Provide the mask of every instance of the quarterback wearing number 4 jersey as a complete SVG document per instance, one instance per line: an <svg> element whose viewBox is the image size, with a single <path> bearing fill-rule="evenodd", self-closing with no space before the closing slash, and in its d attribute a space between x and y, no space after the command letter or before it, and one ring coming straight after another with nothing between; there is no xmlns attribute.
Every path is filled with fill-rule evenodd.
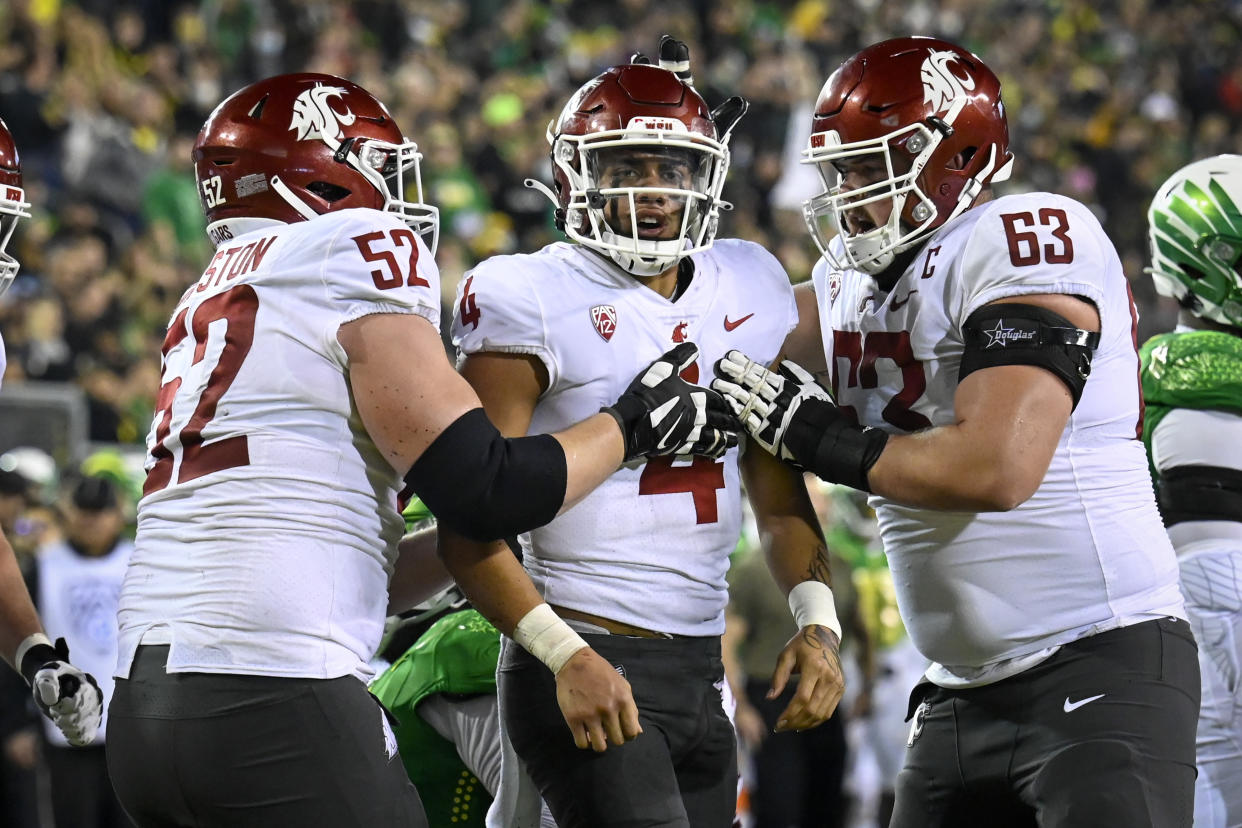
<svg viewBox="0 0 1242 828"><path fill-rule="evenodd" d="M759 245L735 240L717 240L712 250L691 257L695 274L685 294L673 303L640 284L607 260L581 246L557 243L531 255L492 258L469 273L464 281L454 331L454 342L464 355L482 352L534 354L548 371L548 384L531 418L530 433L555 430L581 419L617 395L637 369L678 341L695 341L703 359L685 371L692 381L729 347L750 348L770 361L797 319L788 278L776 260ZM622 467L597 489L557 519L521 538L526 568L547 602L682 636L721 635L728 559L741 529L739 470L735 450L720 460L681 458L655 459ZM645 597L641 603L631 600L637 590Z"/></svg>
<svg viewBox="0 0 1242 828"><path fill-rule="evenodd" d="M808 223L825 256L813 273L814 294L799 295L800 324L785 346L790 360L771 372L733 351L717 365L714 387L725 395L755 440L824 478L871 491L901 613L916 648L933 663L911 695L909 751L896 785L893 828L984 826L1190 826L1194 772L1194 733L1199 697L1197 660L1177 581L1177 566L1146 476L1133 304L1117 253L1089 209L1049 192L994 197L989 185L1007 178L1013 161L999 82L978 57L945 40L911 37L877 43L842 64L821 91L805 159L819 168L827 190L807 204ZM809 373L826 375L831 395Z"/></svg>
<svg viewBox="0 0 1242 828"><path fill-rule="evenodd" d="M477 560L480 577L457 581L485 615L520 614L504 605L543 599L575 637L570 646L597 652L625 678L637 709L631 732L616 726L606 709L580 725L564 713L572 702L560 685L574 665L551 657L538 640L506 639L498 670L498 697L506 734L561 828L602 828L633 825L720 826L733 822L737 783L735 738L721 700L720 637L723 631L729 557L739 535L743 478L761 530L770 538L768 562L789 597L800 631L777 656L774 684L778 693L796 670L801 676L777 729L814 727L832 714L843 688L837 650L840 632L831 603L824 543L801 476L760 450L730 450L718 458L660 457L624 464L579 504L520 538L525 570L504 547L471 548L441 534L441 554ZM692 382L730 348L751 348L760 359L771 360L797 321L792 291L783 267L758 244L713 239L730 129L745 108L738 98L710 112L697 92L671 69L638 61L609 69L576 92L551 128L558 223L575 244L555 243L533 254L495 257L467 273L460 286L452 335L463 356L460 368L503 433L535 433L598 411L652 355L696 343L700 356L677 367ZM808 611L798 596L819 596Z"/></svg>

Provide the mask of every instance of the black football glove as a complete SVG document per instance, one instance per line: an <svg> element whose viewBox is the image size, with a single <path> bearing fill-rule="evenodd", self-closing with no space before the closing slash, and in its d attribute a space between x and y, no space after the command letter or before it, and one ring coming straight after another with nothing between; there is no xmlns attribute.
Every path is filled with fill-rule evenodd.
<svg viewBox="0 0 1242 828"><path fill-rule="evenodd" d="M624 435L626 463L641 456L676 455L696 455L717 459L738 442L739 425L721 395L709 389L692 384L681 378L680 373L698 359L698 348L692 343L682 343L653 362L635 378L614 405L600 409L616 419Z"/></svg>
<svg viewBox="0 0 1242 828"><path fill-rule="evenodd" d="M93 742L101 722L103 702L102 692L93 676L78 669L69 662L68 646L64 638L57 638L54 648L43 643L34 645L23 655L19 670L31 685L33 697L41 711L59 728L71 745L82 746Z"/></svg>
<svg viewBox="0 0 1242 828"><path fill-rule="evenodd" d="M814 473L825 480L870 492L867 475L886 445L887 434L879 429L859 427L851 422L832 401L827 391L815 381L814 377L793 362L783 361L777 372L773 372L733 349L715 364L716 378L710 385L722 394L752 439L777 457Z"/></svg>

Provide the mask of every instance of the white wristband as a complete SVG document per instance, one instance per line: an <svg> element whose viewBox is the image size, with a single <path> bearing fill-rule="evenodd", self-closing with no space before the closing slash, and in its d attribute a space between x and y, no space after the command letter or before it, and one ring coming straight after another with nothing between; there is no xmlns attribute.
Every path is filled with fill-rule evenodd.
<svg viewBox="0 0 1242 828"><path fill-rule="evenodd" d="M824 626L834 632L840 642L842 630L836 611L834 597L830 587L819 581L803 581L795 586L788 595L788 603L796 624L800 629L810 625Z"/></svg>
<svg viewBox="0 0 1242 828"><path fill-rule="evenodd" d="M22 662L25 656L30 649L38 645L46 645L50 647L54 646L46 634L39 632L30 635L25 639L21 643L17 649L14 658L14 668L20 673L22 666Z"/></svg>
<svg viewBox="0 0 1242 828"><path fill-rule="evenodd" d="M513 638L519 644L548 667L555 676L576 651L589 646L584 639L558 616L547 603L541 603L526 614L515 627Z"/></svg>

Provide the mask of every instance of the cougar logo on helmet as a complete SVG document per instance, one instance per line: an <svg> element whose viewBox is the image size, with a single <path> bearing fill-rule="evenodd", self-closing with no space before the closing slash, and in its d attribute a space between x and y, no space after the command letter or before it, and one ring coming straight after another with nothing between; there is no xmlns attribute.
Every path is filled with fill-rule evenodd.
<svg viewBox="0 0 1242 828"><path fill-rule="evenodd" d="M293 103L293 116L289 129L297 131L297 140L304 140L321 138L338 144L344 136L341 127L352 125L356 117L347 107L344 114L337 113L331 106L329 102L332 97L342 97L346 91L341 87L317 86L305 90L299 94Z"/></svg>
<svg viewBox="0 0 1242 828"><path fill-rule="evenodd" d="M417 145L403 135L386 106L369 92L346 78L319 73L293 73L273 76L241 88L216 107L201 129L192 154L209 236L216 243L252 230L257 223L308 221L331 211L361 208L384 210L398 216L421 236L433 255L438 237L438 209L424 201Z"/></svg>
<svg viewBox="0 0 1242 828"><path fill-rule="evenodd" d="M804 217L817 246L833 267L879 274L893 264L899 254L916 248L942 226L973 205L985 187L1009 178L1014 155L1008 150L1008 129L998 78L977 56L948 41L922 37L901 37L871 45L847 60L831 74L817 101L804 162L816 166L825 189L804 204ZM846 218L881 202L892 206L878 227L871 219L853 224ZM845 169L863 169L866 164L880 173L846 181Z"/></svg>
<svg viewBox="0 0 1242 828"><path fill-rule="evenodd" d="M963 76L955 74L949 66L951 62L960 61L959 55L951 51L932 51L921 67L921 78L924 85L924 102L931 105L936 112L946 112L956 98L965 96L975 88L975 79L969 75Z"/></svg>

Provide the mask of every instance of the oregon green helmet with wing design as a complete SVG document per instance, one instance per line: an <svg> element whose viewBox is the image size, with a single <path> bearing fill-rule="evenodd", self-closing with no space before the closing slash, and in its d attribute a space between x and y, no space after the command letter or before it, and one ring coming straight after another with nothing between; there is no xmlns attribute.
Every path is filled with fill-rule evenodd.
<svg viewBox="0 0 1242 828"><path fill-rule="evenodd" d="M1173 298L1194 314L1221 324L1242 328L1242 207L1242 156L1223 154L1192 163L1177 171L1159 189L1149 209L1148 228L1152 262L1149 272L1159 293Z"/></svg>

